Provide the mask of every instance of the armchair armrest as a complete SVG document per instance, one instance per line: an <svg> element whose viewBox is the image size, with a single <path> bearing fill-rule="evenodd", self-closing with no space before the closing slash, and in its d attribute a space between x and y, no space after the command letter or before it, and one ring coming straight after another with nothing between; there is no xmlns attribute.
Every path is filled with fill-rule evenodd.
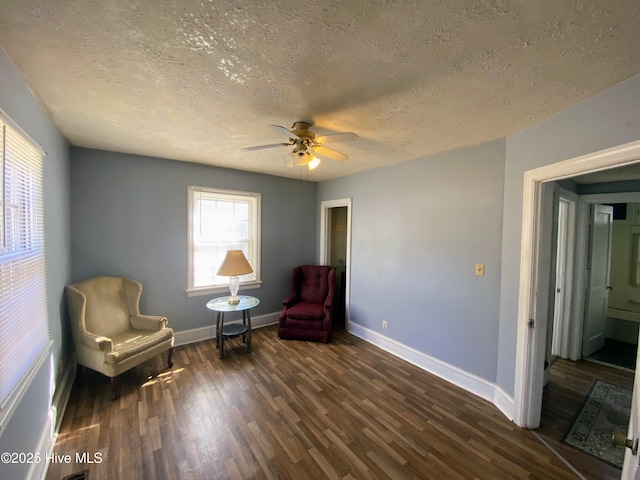
<svg viewBox="0 0 640 480"><path fill-rule="evenodd" d="M96 335L84 330L81 335L81 340L83 344L94 350L106 352L111 352L113 349L113 341L109 338L104 336L100 336Z"/></svg>
<svg viewBox="0 0 640 480"><path fill-rule="evenodd" d="M325 310L326 309L330 309L332 308L333 300L333 296L332 294L328 296L327 297L325 300L324 305Z"/></svg>
<svg viewBox="0 0 640 480"><path fill-rule="evenodd" d="M298 302L299 300L298 296L294 294L292 294L287 297L287 298L283 300L283 306L289 307Z"/></svg>
<svg viewBox="0 0 640 480"><path fill-rule="evenodd" d="M167 323L167 318L163 316L145 315L130 315L129 319L132 327L139 330L155 331L159 331L166 327Z"/></svg>
<svg viewBox="0 0 640 480"><path fill-rule="evenodd" d="M98 347L97 349L106 353L111 352L113 349L113 343L111 339L107 337L101 336L100 337L96 337L94 340L94 344Z"/></svg>

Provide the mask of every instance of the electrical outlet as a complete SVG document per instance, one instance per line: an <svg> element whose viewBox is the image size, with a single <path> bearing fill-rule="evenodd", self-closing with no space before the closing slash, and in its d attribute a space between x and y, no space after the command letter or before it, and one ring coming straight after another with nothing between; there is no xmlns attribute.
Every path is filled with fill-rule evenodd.
<svg viewBox="0 0 640 480"><path fill-rule="evenodd" d="M484 276L484 264L476 264L475 267L475 275L478 276Z"/></svg>
<svg viewBox="0 0 640 480"><path fill-rule="evenodd" d="M383 320L382 322L382 326L383 330L386 330L388 325L386 320Z"/></svg>

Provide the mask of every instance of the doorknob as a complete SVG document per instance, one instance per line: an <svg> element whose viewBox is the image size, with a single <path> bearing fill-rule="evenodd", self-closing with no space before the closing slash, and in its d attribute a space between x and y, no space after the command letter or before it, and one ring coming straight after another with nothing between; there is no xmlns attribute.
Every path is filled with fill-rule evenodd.
<svg viewBox="0 0 640 480"><path fill-rule="evenodd" d="M609 290L613 290L613 287L611 286L607 286L606 289Z"/></svg>
<svg viewBox="0 0 640 480"><path fill-rule="evenodd" d="M631 449L632 454L635 456L638 452L638 448L639 438L631 439L627 439L625 435L620 433L613 433L612 438L612 444L618 446L622 446Z"/></svg>

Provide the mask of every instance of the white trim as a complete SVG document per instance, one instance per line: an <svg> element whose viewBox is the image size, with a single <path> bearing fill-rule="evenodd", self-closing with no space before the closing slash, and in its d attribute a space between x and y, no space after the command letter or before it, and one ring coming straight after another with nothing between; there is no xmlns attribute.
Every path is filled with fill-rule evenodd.
<svg viewBox="0 0 640 480"><path fill-rule="evenodd" d="M211 325L207 326L174 332L174 347L185 345L215 338L215 327Z"/></svg>
<svg viewBox="0 0 640 480"><path fill-rule="evenodd" d="M67 369L59 385L57 385L52 402L52 409L55 410L51 413L54 417L53 422L54 430L57 434L61 425L62 420L64 416L71 393L76 374L75 360L74 358L70 365Z"/></svg>
<svg viewBox="0 0 640 480"><path fill-rule="evenodd" d="M494 385L495 388L493 402L496 407L510 420L513 420L515 407L514 400L510 395L497 385Z"/></svg>
<svg viewBox="0 0 640 480"><path fill-rule="evenodd" d="M36 141L23 129L16 123L10 117L5 111L0 108L0 119L10 126L28 140L31 144L39 150L43 157L48 155L41 145Z"/></svg>
<svg viewBox="0 0 640 480"><path fill-rule="evenodd" d="M193 221L194 200L196 192L204 192L223 197L236 200L240 198L251 200L250 205L254 204L253 214L250 218L250 228L249 259L255 274L255 280L241 282L241 287L246 285L257 289L262 282L261 277L261 223L262 215L261 210L262 194L257 192L239 191L208 187L188 185L187 218L187 260L188 274L186 291L188 296L194 296L215 293L222 293L227 285L208 285L201 287L192 287L194 279L193 248Z"/></svg>
<svg viewBox="0 0 640 480"><path fill-rule="evenodd" d="M448 382L492 403L498 408L509 418L513 418L513 399L493 383L473 374L435 358L372 330L352 322L350 333L426 371L439 377Z"/></svg>
<svg viewBox="0 0 640 480"><path fill-rule="evenodd" d="M27 390L44 363L51 353L51 349L54 341L50 339L32 363L28 370L24 373L19 382L14 388L5 402L0 407L0 435L1 435Z"/></svg>
<svg viewBox="0 0 640 480"><path fill-rule="evenodd" d="M538 344L545 341L545 336L528 327L529 317L537 321L534 303L536 291L538 287L535 276L537 271L537 248L540 238L540 233L537 227L541 215L540 202L541 183L558 180L581 174L594 172L634 163L640 162L640 141L635 141L626 144L534 169L524 173L520 282L517 333L515 381L515 411L514 420L517 425L527 428L534 428L539 425L541 406L541 390L544 358L544 349Z"/></svg>
<svg viewBox="0 0 640 480"><path fill-rule="evenodd" d="M347 226L345 279L346 277L345 292L345 329L350 332L350 306L351 262L352 228L352 206L353 200L350 196L349 198L322 201L320 207L320 238L319 263L323 265L328 264L329 260L329 249L330 245L329 238L330 230L329 226L330 222L330 209L340 207L347 207Z"/></svg>
<svg viewBox="0 0 640 480"><path fill-rule="evenodd" d="M174 346L180 346L207 340L215 339L215 327L213 324L213 316L211 325L185 330L174 332ZM273 312L253 317L251 318L252 330L271 325L277 324L280 312ZM237 320L229 323L239 322L242 320Z"/></svg>

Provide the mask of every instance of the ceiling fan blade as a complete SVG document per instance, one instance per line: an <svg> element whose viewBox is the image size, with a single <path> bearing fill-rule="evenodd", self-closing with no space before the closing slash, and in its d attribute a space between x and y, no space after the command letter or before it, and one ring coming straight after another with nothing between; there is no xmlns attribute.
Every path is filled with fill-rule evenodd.
<svg viewBox="0 0 640 480"><path fill-rule="evenodd" d="M271 144L258 146L242 148L241 150L244 151L251 151L265 149L283 146L288 146L291 144L285 143L279 143L275 144Z"/></svg>
<svg viewBox="0 0 640 480"><path fill-rule="evenodd" d="M301 138L297 136L287 129L281 126L275 125L269 125L269 127L278 132L286 136L288 138L299 139Z"/></svg>
<svg viewBox="0 0 640 480"><path fill-rule="evenodd" d="M318 143L323 144L354 141L358 139L358 135L350 132L346 132L342 133L339 133L316 137L315 139Z"/></svg>
<svg viewBox="0 0 640 480"><path fill-rule="evenodd" d="M328 159L342 162L348 160L349 157L345 154L322 146L312 146L313 155L323 160Z"/></svg>

